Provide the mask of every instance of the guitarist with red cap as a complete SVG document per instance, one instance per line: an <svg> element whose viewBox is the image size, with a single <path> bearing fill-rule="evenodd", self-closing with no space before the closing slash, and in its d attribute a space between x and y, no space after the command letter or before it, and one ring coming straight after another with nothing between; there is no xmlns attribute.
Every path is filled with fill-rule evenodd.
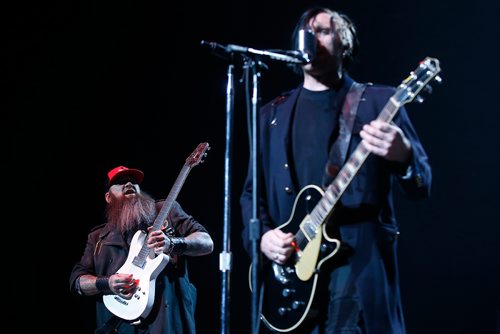
<svg viewBox="0 0 500 334"><path fill-rule="evenodd" d="M142 170L119 166L108 171L108 188L105 194L106 207L105 212L105 223L94 228L89 233L82 257L74 266L69 279L71 292L77 295L87 297L96 297L97 323L96 333L196 333L194 316L196 297L196 289L189 280L185 256L198 256L210 254L213 250L213 242L206 228L184 211L173 195L164 200L155 200L140 187L144 177Z"/></svg>

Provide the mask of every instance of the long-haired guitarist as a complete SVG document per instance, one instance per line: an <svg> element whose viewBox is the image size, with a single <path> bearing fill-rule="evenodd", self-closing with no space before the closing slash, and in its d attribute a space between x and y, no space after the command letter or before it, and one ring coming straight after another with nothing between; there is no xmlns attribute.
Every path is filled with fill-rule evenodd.
<svg viewBox="0 0 500 334"><path fill-rule="evenodd" d="M141 170L119 166L109 171L107 190L105 194L106 205L106 223L91 230L81 259L75 265L70 276L70 289L76 295L96 297L97 320L96 333L195 333L194 315L196 298L196 289L189 280L186 262L184 256L201 256L213 252L213 242L206 228L185 212L176 200L172 202L165 220L159 229L152 231L153 222L163 207L164 201L155 200L139 187L145 175ZM145 261L141 262L140 250L146 250ZM102 300L107 297L111 298L108 306ZM139 310L140 316L134 315Z"/></svg>
<svg viewBox="0 0 500 334"><path fill-rule="evenodd" d="M294 50L299 50L307 61L295 67L303 80L299 85L262 106L259 115L258 161L256 174L252 169L253 161L249 162L248 174L241 197L241 204L244 227L242 234L246 249L251 256L255 238L250 237L257 229L252 224L261 224L257 247L263 255L262 268L250 268L251 273L259 269L260 287L251 286L251 292L258 295L262 331L300 333L342 333L405 334L405 327L398 282L397 247L399 231L395 216L393 199L397 186L411 199L422 199L430 196L431 168L425 151L403 105L406 101L397 100L396 87L377 84L361 84L351 78L347 72L357 59L358 41L354 24L346 15L327 8L315 7L305 11L299 19L292 37ZM259 198L254 202L253 175L258 175ZM425 82L416 84L417 92Z"/></svg>

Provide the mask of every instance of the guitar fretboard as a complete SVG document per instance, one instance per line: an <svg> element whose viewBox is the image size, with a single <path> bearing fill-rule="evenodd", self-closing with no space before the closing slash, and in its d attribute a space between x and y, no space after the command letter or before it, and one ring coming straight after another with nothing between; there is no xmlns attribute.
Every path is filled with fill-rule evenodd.
<svg viewBox="0 0 500 334"><path fill-rule="evenodd" d="M172 206L180 191L191 169L203 161L203 159L206 155L206 151L210 149L209 143L203 142L205 143L200 143L190 156L186 160L172 188L164 202L161 209L153 223L151 231L155 231L161 229L171 210ZM137 254L131 263L143 269L146 264L147 258L151 251L147 246L147 242L144 242L138 254Z"/></svg>
<svg viewBox="0 0 500 334"><path fill-rule="evenodd" d="M192 167L186 164L185 164L181 170L172 188L163 205L152 226L151 231L159 230L162 226L168 216L173 204L179 193ZM145 266L147 258L149 254L150 250L147 246L147 243L143 243L142 247L137 256L133 259L132 263L137 266L141 268Z"/></svg>

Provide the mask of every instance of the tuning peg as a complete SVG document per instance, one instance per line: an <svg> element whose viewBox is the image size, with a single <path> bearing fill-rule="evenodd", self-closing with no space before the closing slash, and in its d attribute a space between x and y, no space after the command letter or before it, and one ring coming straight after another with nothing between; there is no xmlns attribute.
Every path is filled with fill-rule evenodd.
<svg viewBox="0 0 500 334"><path fill-rule="evenodd" d="M419 95L415 97L415 102L419 103L423 103L424 102L424 98L423 98Z"/></svg>
<svg viewBox="0 0 500 334"><path fill-rule="evenodd" d="M441 77L437 75L437 76L434 77L434 81L435 81L440 84L442 83L442 78Z"/></svg>

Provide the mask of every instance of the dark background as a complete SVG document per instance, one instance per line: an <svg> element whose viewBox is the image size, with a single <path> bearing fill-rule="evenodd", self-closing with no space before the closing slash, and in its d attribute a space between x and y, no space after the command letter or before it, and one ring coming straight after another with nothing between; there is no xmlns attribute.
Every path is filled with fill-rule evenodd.
<svg viewBox="0 0 500 334"><path fill-rule="evenodd" d="M267 49L288 49L290 34L301 12L314 3L307 1L218 1L214 2L62 1L18 2L2 5L3 27L1 78L4 89L2 132L3 155L2 170L4 223L4 309L9 310L3 320L21 333L49 332L92 333L93 304L69 295L68 278L72 267L82 254L88 230L100 222L104 206L104 187L106 172L119 164L142 169L146 173L143 189L156 197L165 197L188 156L200 142L209 142L211 147L205 162L192 170L178 197L184 208L208 228L216 244L212 255L190 259L191 279L198 288L197 325L200 333L220 332L221 276L218 258L223 249L224 164L226 141L226 62L199 45L202 40ZM498 156L500 105L498 95L500 22L500 2L493 0L469 2L441 1L315 1L347 13L357 25L361 44L360 60L351 73L356 80L398 85L427 55L441 60L443 82L423 104L406 105L428 153L434 173L432 198L414 204L397 197L401 227L400 250L401 285L408 333L499 333L499 213L500 160ZM242 250L240 238L241 222L238 200L249 154L243 84L237 81L234 120L231 193L230 245L233 256L229 295L231 332L248 333L251 307L247 276L250 260ZM295 86L299 81L284 64L265 59L269 69L262 72L261 97L265 101ZM241 66L236 67L236 80L241 78Z"/></svg>

